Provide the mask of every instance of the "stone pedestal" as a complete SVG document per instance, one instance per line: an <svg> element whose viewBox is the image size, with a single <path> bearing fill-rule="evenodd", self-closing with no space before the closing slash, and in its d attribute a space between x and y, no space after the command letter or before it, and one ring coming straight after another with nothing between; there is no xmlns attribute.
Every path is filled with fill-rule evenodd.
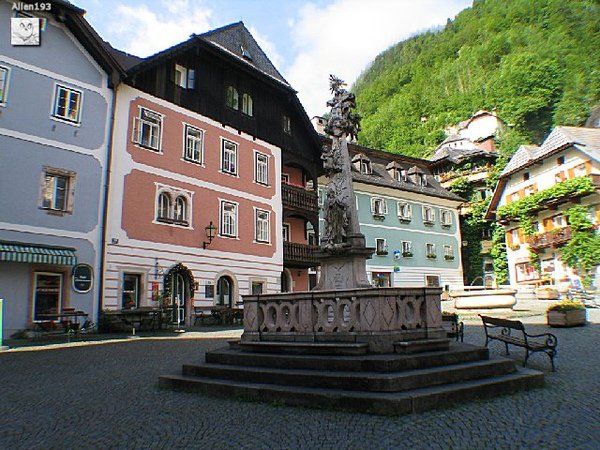
<svg viewBox="0 0 600 450"><path fill-rule="evenodd" d="M371 258L374 248L367 248L363 246L350 247L343 255L330 254L322 251L316 253L317 258L321 261L319 282L314 290L334 290L347 289L370 288L372 287L366 274L366 260Z"/></svg>

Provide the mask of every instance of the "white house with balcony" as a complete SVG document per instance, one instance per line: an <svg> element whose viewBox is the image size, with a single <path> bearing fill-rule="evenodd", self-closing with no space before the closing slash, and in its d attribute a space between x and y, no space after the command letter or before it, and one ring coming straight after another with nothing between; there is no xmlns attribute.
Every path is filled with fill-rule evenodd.
<svg viewBox="0 0 600 450"><path fill-rule="evenodd" d="M565 212L577 203L587 207L589 219L596 225L600 225L600 129L560 126L555 128L540 146L525 145L520 147L503 170L485 218L491 219L495 216L497 221L504 226L506 233L507 257L510 282L513 286L539 283L543 280L559 283L568 279L571 269L565 266L560 258L561 248L572 236ZM535 207L530 209L531 224L533 233L527 233L527 227L512 210L524 210L520 208L509 208L505 206L521 201L533 195ZM534 257L539 258L539 271L535 262ZM557 189L559 185L564 189Z"/></svg>

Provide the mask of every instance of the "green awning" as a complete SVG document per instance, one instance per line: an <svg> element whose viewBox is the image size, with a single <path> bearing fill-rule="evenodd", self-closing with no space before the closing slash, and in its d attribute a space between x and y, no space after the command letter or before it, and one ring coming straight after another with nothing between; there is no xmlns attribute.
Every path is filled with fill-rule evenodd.
<svg viewBox="0 0 600 450"><path fill-rule="evenodd" d="M34 245L30 245L22 243L0 241L0 261L28 263L37 263L72 266L77 264L77 258L75 254L75 249L71 248L53 247Z"/></svg>

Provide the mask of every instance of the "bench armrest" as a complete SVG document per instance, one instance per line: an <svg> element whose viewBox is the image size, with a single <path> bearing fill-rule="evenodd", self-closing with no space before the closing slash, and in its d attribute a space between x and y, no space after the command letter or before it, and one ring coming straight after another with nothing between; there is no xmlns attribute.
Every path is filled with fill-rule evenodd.
<svg viewBox="0 0 600 450"><path fill-rule="evenodd" d="M545 338L546 340L546 344L550 347L556 347L557 345L557 338L554 334L550 333L535 334L531 334L525 333L525 335L529 338Z"/></svg>

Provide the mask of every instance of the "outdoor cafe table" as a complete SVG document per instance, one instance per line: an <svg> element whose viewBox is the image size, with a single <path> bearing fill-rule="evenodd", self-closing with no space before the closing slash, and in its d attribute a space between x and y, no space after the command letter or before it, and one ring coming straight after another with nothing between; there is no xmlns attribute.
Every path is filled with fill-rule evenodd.
<svg viewBox="0 0 600 450"><path fill-rule="evenodd" d="M68 310L66 309L59 313L43 314L38 315L39 319L43 322L60 322L63 327L65 332L67 332L70 330L79 331L80 327L79 321L82 317L84 322L88 318L88 314L83 311ZM42 329L45 325L41 325Z"/></svg>
<svg viewBox="0 0 600 450"><path fill-rule="evenodd" d="M161 324L161 310L157 308L137 308L133 309L126 309L115 311L105 311L103 314L117 317L120 320L126 325L128 325L137 330L141 330L149 325L149 329L154 330L159 329Z"/></svg>

